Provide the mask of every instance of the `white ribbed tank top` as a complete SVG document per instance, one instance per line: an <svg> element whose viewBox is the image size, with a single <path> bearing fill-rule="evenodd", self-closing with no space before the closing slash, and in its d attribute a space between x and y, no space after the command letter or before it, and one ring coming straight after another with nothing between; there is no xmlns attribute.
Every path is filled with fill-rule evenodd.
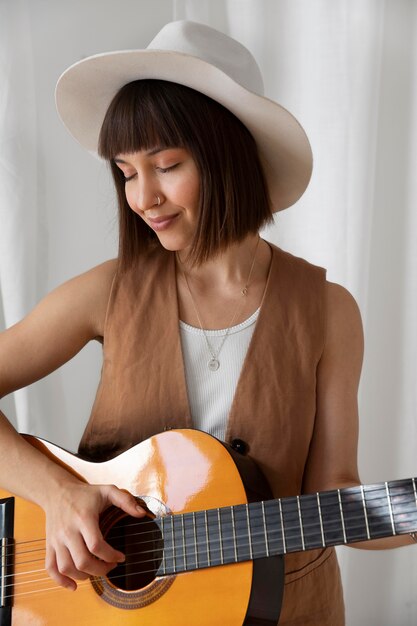
<svg viewBox="0 0 417 626"><path fill-rule="evenodd" d="M208 365L211 356L202 330L180 321L180 332L189 404L194 428L201 430L213 435L221 440L225 439L228 417L243 364L253 333L260 308L245 321L230 328L229 333L218 357L220 364L219 370L213 371L209 370ZM228 329L204 330L215 353Z"/></svg>

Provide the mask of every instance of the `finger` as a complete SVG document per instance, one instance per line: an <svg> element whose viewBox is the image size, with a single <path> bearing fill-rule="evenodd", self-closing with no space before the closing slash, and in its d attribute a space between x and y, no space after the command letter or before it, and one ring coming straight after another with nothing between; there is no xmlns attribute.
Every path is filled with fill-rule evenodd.
<svg viewBox="0 0 417 626"><path fill-rule="evenodd" d="M104 576L117 564L114 560L106 561L102 559L89 550L82 536L78 536L74 537L68 547L69 549L72 561L69 566L75 568L63 571L60 567L60 571L65 574L77 579L85 579L91 576Z"/></svg>
<svg viewBox="0 0 417 626"><path fill-rule="evenodd" d="M136 499L132 494L125 490L121 490L114 485L106 485L106 495L109 502L121 509L129 515L137 517L142 517L148 513L143 507L139 505Z"/></svg>
<svg viewBox="0 0 417 626"><path fill-rule="evenodd" d="M47 546L45 565L47 571L50 577L59 585L72 591L74 591L77 589L77 585L75 581L69 576L60 571L60 567L58 564L57 554L53 548L49 546ZM60 560L65 563L69 558L64 556Z"/></svg>
<svg viewBox="0 0 417 626"><path fill-rule="evenodd" d="M92 524L90 532L86 531L85 536L78 536L71 546L74 562L78 572L84 573L94 576L101 576L105 575L119 563L125 560L124 554L113 549L110 545L106 543L100 531L96 525Z"/></svg>
<svg viewBox="0 0 417 626"><path fill-rule="evenodd" d="M83 527L83 538L86 548L90 554L101 561L96 561L97 563L102 562L107 566L107 571L116 566L117 564L125 561L125 557L123 553L115 549L109 544L105 540L97 524L93 522Z"/></svg>

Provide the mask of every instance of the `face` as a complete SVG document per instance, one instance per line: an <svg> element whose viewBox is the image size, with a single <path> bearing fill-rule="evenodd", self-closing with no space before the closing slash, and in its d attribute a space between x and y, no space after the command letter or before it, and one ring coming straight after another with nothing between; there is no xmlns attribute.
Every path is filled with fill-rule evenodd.
<svg viewBox="0 0 417 626"><path fill-rule="evenodd" d="M174 148L162 149L157 147L150 150L143 150L133 153L119 155L113 160L123 173L125 178L125 190L127 201L131 209L141 217L155 232L164 248L174 251L181 251L190 246L197 226L200 188L199 174L194 160L189 151L183 148ZM161 202L158 206L158 196Z"/></svg>

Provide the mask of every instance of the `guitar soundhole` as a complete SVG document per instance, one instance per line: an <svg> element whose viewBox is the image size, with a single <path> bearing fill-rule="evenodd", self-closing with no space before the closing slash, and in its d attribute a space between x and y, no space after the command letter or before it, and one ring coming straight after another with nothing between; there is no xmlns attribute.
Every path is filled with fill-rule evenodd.
<svg viewBox="0 0 417 626"><path fill-rule="evenodd" d="M91 577L90 581L94 590L100 598L112 606L127 610L133 610L151 604L167 592L173 583L175 576L157 575L163 556L163 543L160 529L150 516L138 519L128 516L122 511L115 507L109 507L102 515L100 523L103 534L110 544L125 554L126 558L125 562L119 565L105 576ZM137 497L138 502L154 515L159 518L171 512L162 502L151 496L146 496Z"/></svg>
<svg viewBox="0 0 417 626"><path fill-rule="evenodd" d="M115 523L106 534L106 540L116 549L124 553L126 557L126 561L110 571L107 577L115 587L128 591L143 589L154 580L162 559L163 547L161 533L157 524L148 517L139 519L128 516L124 516Z"/></svg>

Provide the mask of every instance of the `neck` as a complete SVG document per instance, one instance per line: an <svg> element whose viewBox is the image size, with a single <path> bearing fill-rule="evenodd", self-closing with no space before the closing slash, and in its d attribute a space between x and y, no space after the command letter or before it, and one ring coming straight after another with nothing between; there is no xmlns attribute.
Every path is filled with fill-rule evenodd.
<svg viewBox="0 0 417 626"><path fill-rule="evenodd" d="M200 266L194 267L187 266L185 251L177 254L177 283L180 319L193 326L209 329L216 329L230 327L232 318L234 324L240 323L255 311L261 304L268 275L271 258L271 247L257 235L252 235L241 242L229 247L226 251ZM247 294L243 298L242 289L249 283Z"/></svg>
<svg viewBox="0 0 417 626"><path fill-rule="evenodd" d="M191 266L186 259L186 253L182 251L177 253L177 268L191 279L193 284L200 289L212 288L216 285L219 289L230 287L231 288L245 284L253 262L256 252L256 263L254 269L254 274L260 274L259 269L265 265L265 251L269 257L269 247L266 243L259 239L259 235L250 235L241 242L233 244L213 258L198 266ZM269 258L267 265L269 266Z"/></svg>

